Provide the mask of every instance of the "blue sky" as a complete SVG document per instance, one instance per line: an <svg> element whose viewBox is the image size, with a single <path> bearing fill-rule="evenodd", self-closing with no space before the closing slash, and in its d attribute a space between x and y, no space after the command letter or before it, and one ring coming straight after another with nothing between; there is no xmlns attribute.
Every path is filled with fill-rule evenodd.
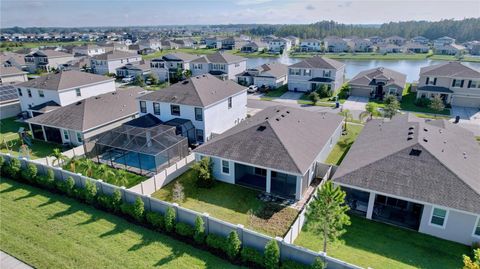
<svg viewBox="0 0 480 269"><path fill-rule="evenodd" d="M285 23L310 23L322 20L332 20L344 23L365 24L380 23L392 21L456 19L480 17L480 0L459 1L417 0L379 0L373 1L363 0L341 1L306 0L208 0L204 1L184 0L136 0L132 1L120 0L16 0L1 0L0 9L0 27L23 26L62 26L66 27L83 26L116 26L190 24L266 23L272 24Z"/></svg>

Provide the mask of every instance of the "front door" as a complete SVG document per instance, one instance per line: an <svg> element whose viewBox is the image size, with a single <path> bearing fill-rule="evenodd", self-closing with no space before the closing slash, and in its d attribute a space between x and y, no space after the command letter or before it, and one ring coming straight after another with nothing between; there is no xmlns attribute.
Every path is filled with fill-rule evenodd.
<svg viewBox="0 0 480 269"><path fill-rule="evenodd" d="M382 99L383 97L383 85L378 85L376 91L376 96L374 97Z"/></svg>

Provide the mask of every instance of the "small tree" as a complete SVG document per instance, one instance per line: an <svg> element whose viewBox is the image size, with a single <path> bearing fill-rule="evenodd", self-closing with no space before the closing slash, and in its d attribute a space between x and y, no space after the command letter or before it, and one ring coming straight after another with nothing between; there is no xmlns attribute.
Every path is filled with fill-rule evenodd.
<svg viewBox="0 0 480 269"><path fill-rule="evenodd" d="M95 183L90 180L87 180L85 184L84 195L85 201L88 203L93 203L94 200L97 193L97 188Z"/></svg>
<svg viewBox="0 0 480 269"><path fill-rule="evenodd" d="M55 148L54 150L53 148L52 154L50 156L54 158L53 162L52 160L52 165L55 166L55 164L61 166L64 161L68 159L68 157L62 154L61 150L59 148Z"/></svg>
<svg viewBox="0 0 480 269"><path fill-rule="evenodd" d="M166 212L165 215L165 230L168 232L172 232L175 227L176 218L176 214L174 208L170 207L168 207Z"/></svg>
<svg viewBox="0 0 480 269"><path fill-rule="evenodd" d="M359 116L360 120L363 120L368 117L370 120L371 118L372 120L373 116L378 116L379 114L378 108L378 104L377 104L373 102L369 102L366 106L366 111L363 111Z"/></svg>
<svg viewBox="0 0 480 269"><path fill-rule="evenodd" d="M128 175L127 177L127 172L124 170L116 170L114 179L114 183L118 186L124 186L128 184L129 182Z"/></svg>
<svg viewBox="0 0 480 269"><path fill-rule="evenodd" d="M330 97L332 94L332 93L329 89L327 84L321 84L318 88L317 93L319 94L320 98Z"/></svg>
<svg viewBox="0 0 480 269"><path fill-rule="evenodd" d="M435 96L431 101L430 105L429 106L434 112L435 110L435 114L434 115L436 119L437 114L445 109L445 106L442 99L438 96Z"/></svg>
<svg viewBox="0 0 480 269"><path fill-rule="evenodd" d="M213 186L214 180L212 173L212 163L209 157L204 157L206 158L203 158L192 166L192 169L196 172L197 176L197 180L196 182L197 186L205 188L210 188Z"/></svg>
<svg viewBox="0 0 480 269"><path fill-rule="evenodd" d="M37 175L37 167L33 164L29 163L26 169L21 171L22 177L26 180L32 182L34 182Z"/></svg>
<svg viewBox="0 0 480 269"><path fill-rule="evenodd" d="M139 75L136 76L134 80L134 84L137 86L143 87L144 85L145 87L145 82L143 76L139 74Z"/></svg>
<svg viewBox="0 0 480 269"><path fill-rule="evenodd" d="M179 203L183 202L185 197L184 192L184 188L182 184L177 180L174 185L172 191L172 200L175 202Z"/></svg>
<svg viewBox="0 0 480 269"><path fill-rule="evenodd" d="M19 160L15 158L11 158L8 164L5 165L4 171L7 176L13 179L17 179L20 176L21 164Z"/></svg>
<svg viewBox="0 0 480 269"><path fill-rule="evenodd" d="M347 131L347 124L348 122L353 120L353 116L351 112L349 111L351 110L345 109L339 113L340 115L344 117L344 130Z"/></svg>
<svg viewBox="0 0 480 269"><path fill-rule="evenodd" d="M465 255L463 255L463 261L464 265L463 269L480 269L480 248L478 248L473 251L474 255L474 259L472 260L469 256Z"/></svg>
<svg viewBox="0 0 480 269"><path fill-rule="evenodd" d="M316 92L311 92L308 96L311 101L312 101L313 105L316 105L320 99L320 97L318 93Z"/></svg>
<svg viewBox="0 0 480 269"><path fill-rule="evenodd" d="M152 85L158 85L159 83L159 79L155 74L151 73L148 75L148 79L151 81Z"/></svg>
<svg viewBox="0 0 480 269"><path fill-rule="evenodd" d="M195 220L195 227L194 240L199 244L203 243L205 238L205 230L203 218L199 216L197 216Z"/></svg>
<svg viewBox="0 0 480 269"><path fill-rule="evenodd" d="M231 260L234 260L236 258L240 251L241 246L241 242L236 231L231 231L227 239L227 254Z"/></svg>
<svg viewBox="0 0 480 269"><path fill-rule="evenodd" d="M306 224L306 228L321 236L323 240L323 251L327 252L327 241L334 241L345 232L344 225L350 225L350 219L346 212L350 209L345 203L345 197L346 193L340 189L340 187L335 187L331 181L328 181L321 186L317 194L307 210L306 216L307 220Z"/></svg>
<svg viewBox="0 0 480 269"><path fill-rule="evenodd" d="M122 202L122 195L121 193L117 188L113 193L111 197L111 201L112 207L114 212L118 212L119 209Z"/></svg>
<svg viewBox="0 0 480 269"><path fill-rule="evenodd" d="M280 259L280 250L277 241L273 239L267 243L265 247L264 254L264 262L265 268L270 269L274 269L278 268L279 263Z"/></svg>
<svg viewBox="0 0 480 269"><path fill-rule="evenodd" d="M133 216L135 219L135 220L139 221L139 222L143 220L145 208L144 209L144 204L143 200L139 197L137 197L133 205Z"/></svg>
<svg viewBox="0 0 480 269"><path fill-rule="evenodd" d="M326 268L326 263L321 259L317 257L314 261L311 267L313 269L326 269L327 267Z"/></svg>
<svg viewBox="0 0 480 269"><path fill-rule="evenodd" d="M390 118L390 119L397 114L399 109L400 109L400 104L395 96L391 95L388 95L385 100L384 116Z"/></svg>

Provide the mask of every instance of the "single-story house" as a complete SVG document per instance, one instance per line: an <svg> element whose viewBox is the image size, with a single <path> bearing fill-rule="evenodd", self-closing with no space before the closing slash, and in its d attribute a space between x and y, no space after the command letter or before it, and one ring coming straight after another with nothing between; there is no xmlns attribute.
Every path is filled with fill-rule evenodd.
<svg viewBox="0 0 480 269"><path fill-rule="evenodd" d="M406 75L402 73L382 67L362 71L349 81L350 88L350 96L358 96L383 99L387 95L394 95L401 101L403 89L405 88L406 80Z"/></svg>

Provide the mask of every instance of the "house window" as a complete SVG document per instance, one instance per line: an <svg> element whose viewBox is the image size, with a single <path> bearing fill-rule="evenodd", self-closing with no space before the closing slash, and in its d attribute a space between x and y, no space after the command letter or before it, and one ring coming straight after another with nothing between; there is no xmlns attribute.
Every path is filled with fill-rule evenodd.
<svg viewBox="0 0 480 269"><path fill-rule="evenodd" d="M230 165L229 161L223 160L222 161L222 173L226 174L230 174Z"/></svg>
<svg viewBox="0 0 480 269"><path fill-rule="evenodd" d="M467 88L480 88L480 81L476 81L472 80L470 81L469 82L469 87Z"/></svg>
<svg viewBox="0 0 480 269"><path fill-rule="evenodd" d="M232 97L229 97L228 100L228 109L231 109L232 107Z"/></svg>
<svg viewBox="0 0 480 269"><path fill-rule="evenodd" d="M455 80L454 78L452 85L454 87L462 87L463 85L463 80Z"/></svg>
<svg viewBox="0 0 480 269"><path fill-rule="evenodd" d="M81 93L80 88L77 88L76 90L75 88L76 96L79 97L81 96Z"/></svg>
<svg viewBox="0 0 480 269"><path fill-rule="evenodd" d="M144 101L140 101L140 112L143 113L147 113L146 102Z"/></svg>
<svg viewBox="0 0 480 269"><path fill-rule="evenodd" d="M18 90L18 94L19 96L23 96L22 90L20 88L16 89Z"/></svg>
<svg viewBox="0 0 480 269"><path fill-rule="evenodd" d="M304 76L311 76L311 70L309 69L304 69L304 73L303 71Z"/></svg>
<svg viewBox="0 0 480 269"><path fill-rule="evenodd" d="M32 94L30 89L27 89L27 91L28 97L32 97Z"/></svg>
<svg viewBox="0 0 480 269"><path fill-rule="evenodd" d="M475 225L473 233L475 236L479 236L480 238L480 217L477 218L476 227Z"/></svg>
<svg viewBox="0 0 480 269"><path fill-rule="evenodd" d="M203 121L203 113L202 108L195 108L195 120L198 121Z"/></svg>
<svg viewBox="0 0 480 269"><path fill-rule="evenodd" d="M171 115L176 116L180 116L180 106L178 105L171 105Z"/></svg>
<svg viewBox="0 0 480 269"><path fill-rule="evenodd" d="M326 71L325 69L323 72L323 76L326 77L331 77L331 70Z"/></svg>
<svg viewBox="0 0 480 269"><path fill-rule="evenodd" d="M38 90L39 97L43 97L42 98L44 97L44 93L43 90Z"/></svg>
<svg viewBox="0 0 480 269"><path fill-rule="evenodd" d="M267 173L266 169L262 169L262 168L255 167L254 170L254 174L259 176L266 177L266 171ZM273 173L273 171L271 172ZM272 175L273 178L273 174Z"/></svg>
<svg viewBox="0 0 480 269"><path fill-rule="evenodd" d="M447 210L439 208L433 208L433 210L430 223L438 226L444 227L446 220L447 214Z"/></svg>
<svg viewBox="0 0 480 269"><path fill-rule="evenodd" d="M153 105L154 114L156 115L160 115L160 103L158 103L154 102Z"/></svg>
<svg viewBox="0 0 480 269"><path fill-rule="evenodd" d="M292 68L290 69L289 70L289 74L292 75L301 75L301 70L299 69Z"/></svg>
<svg viewBox="0 0 480 269"><path fill-rule="evenodd" d="M67 130L63 130L63 132L64 140L69 141L70 139L69 138L69 134Z"/></svg>
<svg viewBox="0 0 480 269"><path fill-rule="evenodd" d="M78 143L82 143L83 142L82 135L80 132L77 132L76 135Z"/></svg>
<svg viewBox="0 0 480 269"><path fill-rule="evenodd" d="M204 142L204 134L203 130L199 129L196 129L196 137L198 142Z"/></svg>

